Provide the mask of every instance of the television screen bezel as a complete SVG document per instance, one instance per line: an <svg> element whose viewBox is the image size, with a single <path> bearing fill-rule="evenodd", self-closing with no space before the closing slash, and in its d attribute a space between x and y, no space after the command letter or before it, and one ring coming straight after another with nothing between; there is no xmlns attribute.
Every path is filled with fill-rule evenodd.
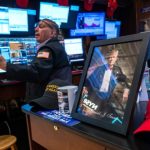
<svg viewBox="0 0 150 150"><path fill-rule="evenodd" d="M87 58L83 70L84 70L82 75L81 78L78 91L77 94L71 114L72 117L81 121L84 122L88 123L94 126L96 126L102 128L111 132L113 132L126 136L129 132L129 127L131 124L131 119L133 119L133 113L135 106L142 76L144 70L147 57L148 50L150 47L149 38L150 40L150 33L141 33L137 34L124 36L118 38L106 40L101 40L95 41L91 43ZM95 47L97 47L109 45L114 45L120 43L136 42L137 41L142 41L141 44L141 48L139 49L139 53L136 66L135 69L132 83L131 87L130 92L128 99L127 104L125 111L124 119L121 125L116 125L109 124L106 120L106 122L100 119L97 119L83 115L82 113L78 112L78 109L80 104L81 96L86 77L88 69L93 53Z"/></svg>

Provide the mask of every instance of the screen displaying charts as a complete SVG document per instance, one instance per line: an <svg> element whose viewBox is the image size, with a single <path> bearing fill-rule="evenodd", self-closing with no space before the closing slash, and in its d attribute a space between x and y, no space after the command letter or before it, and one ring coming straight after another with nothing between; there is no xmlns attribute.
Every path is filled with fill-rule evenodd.
<svg viewBox="0 0 150 150"><path fill-rule="evenodd" d="M78 13L77 18L76 25L76 29L71 29L70 32L70 36L92 36L101 35L105 34L105 13L103 12L95 12L89 13L85 12L87 13Z"/></svg>

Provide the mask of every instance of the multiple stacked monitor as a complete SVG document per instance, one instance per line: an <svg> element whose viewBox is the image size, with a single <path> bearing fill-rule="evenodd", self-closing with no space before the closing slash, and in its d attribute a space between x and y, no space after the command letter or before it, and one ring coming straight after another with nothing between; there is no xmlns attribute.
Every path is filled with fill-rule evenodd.
<svg viewBox="0 0 150 150"><path fill-rule="evenodd" d="M55 3L44 2L40 2L39 14L38 18L40 19L48 18L56 22L62 30L69 30L69 36L65 37L64 42L64 46L68 56L71 63L76 63L83 64L85 56L83 48L83 43L82 38L85 36L93 36L97 39L106 39L118 37L120 34L120 30L121 22L119 21L105 20L105 12L79 12L80 7L75 5L67 6L60 6L59 4ZM36 45L37 45L36 41L33 37L34 33L34 25L37 19L35 10L23 9L4 7L0 7L0 34L5 38L0 38L0 55L4 56L8 62L15 64L30 64L31 60L32 60L36 53ZM23 34L24 38L20 38Z"/></svg>
<svg viewBox="0 0 150 150"><path fill-rule="evenodd" d="M7 62L14 64L21 64L23 65L30 64L30 63L33 59L35 57L36 51L37 42L36 42L35 38L0 38L0 55L1 55L5 58ZM5 71L1 70L0 69L0 73L5 73Z"/></svg>
<svg viewBox="0 0 150 150"><path fill-rule="evenodd" d="M46 18L50 19L54 21L58 24L61 29L66 29L70 31L69 34L70 37L74 37L93 36L106 35L106 38L118 37L120 33L120 25L121 25L120 21L106 21L105 18L105 12L79 12L80 9L79 6L74 5L68 6L60 6L59 4L55 3L44 2L40 2L40 5L39 14L36 15L36 11L34 10L24 9L5 7L0 7L0 35L9 35L16 36L20 33L22 33L22 35L33 36L34 30L34 25L38 19L42 19ZM32 28L31 26L32 23Z"/></svg>
<svg viewBox="0 0 150 150"><path fill-rule="evenodd" d="M7 62L14 64L30 65L30 63L34 58L36 54L37 48L37 43L35 39L36 38L0 38L0 55L1 55L5 58ZM82 65L84 61L84 54L82 38L74 38L72 39L64 39L64 45L65 49L70 61L70 63L77 64L75 63L81 62ZM3 73L2 69L0 72Z"/></svg>

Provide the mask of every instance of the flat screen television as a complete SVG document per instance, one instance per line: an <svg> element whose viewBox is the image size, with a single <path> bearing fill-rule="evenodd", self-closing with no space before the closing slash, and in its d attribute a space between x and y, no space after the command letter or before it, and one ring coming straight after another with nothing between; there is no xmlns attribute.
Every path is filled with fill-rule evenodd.
<svg viewBox="0 0 150 150"><path fill-rule="evenodd" d="M70 5L69 10L68 21L66 23L64 22L61 23L60 28L63 29L68 29L66 30L71 29L75 29L76 28L76 24L77 14L79 13L80 7L77 5Z"/></svg>
<svg viewBox="0 0 150 150"><path fill-rule="evenodd" d="M69 58L69 59L71 62L82 61L84 60L84 54L83 45L82 38L71 38L67 39L64 39L64 44L65 50Z"/></svg>
<svg viewBox="0 0 150 150"><path fill-rule="evenodd" d="M105 12L86 12L82 13L78 13L77 18L76 25L76 29L71 29L70 32L70 36L92 36L101 35L105 34Z"/></svg>
<svg viewBox="0 0 150 150"><path fill-rule="evenodd" d="M9 15L9 23L10 31L16 31L21 32L19 31L26 32L28 31L28 14L26 9L10 8L8 9Z"/></svg>
<svg viewBox="0 0 150 150"><path fill-rule="evenodd" d="M68 21L69 10L69 6L61 6L56 3L42 2L40 2L40 7L39 18L40 20L43 19L47 18L52 20L56 22L60 27L61 23L67 23Z"/></svg>
<svg viewBox="0 0 150 150"><path fill-rule="evenodd" d="M9 21L8 7L0 7L0 34L7 35L9 35L10 34Z"/></svg>
<svg viewBox="0 0 150 150"><path fill-rule="evenodd" d="M132 35L124 36L117 38L110 39L104 40L98 40L91 43L87 58L84 67L84 71L80 80L79 88L77 94L71 115L74 118L98 127L102 129L120 134L125 135L129 134L130 128L133 122L134 110L136 103L142 79L148 52L150 47L150 33L141 33Z"/></svg>
<svg viewBox="0 0 150 150"><path fill-rule="evenodd" d="M19 37L23 35L26 36L33 36L34 34L34 26L36 18L36 10L28 9L8 8L10 7L0 7L0 35L3 35L5 37L12 36Z"/></svg>
<svg viewBox="0 0 150 150"><path fill-rule="evenodd" d="M108 20L110 21L106 20L105 23L105 29L106 39L116 38L120 36L121 22L122 21Z"/></svg>
<svg viewBox="0 0 150 150"><path fill-rule="evenodd" d="M7 62L14 64L27 64L29 65L30 63L34 58L36 54L37 47L37 43L35 39L36 38L0 38L0 55L1 55L5 58Z"/></svg>

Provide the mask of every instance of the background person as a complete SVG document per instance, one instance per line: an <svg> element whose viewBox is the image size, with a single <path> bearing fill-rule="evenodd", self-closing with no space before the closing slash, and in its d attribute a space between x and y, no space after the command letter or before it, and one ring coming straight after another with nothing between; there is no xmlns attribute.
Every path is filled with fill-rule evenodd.
<svg viewBox="0 0 150 150"><path fill-rule="evenodd" d="M35 37L37 41L39 44L36 56L35 58L29 66L23 65L13 64L7 63L5 59L1 56L0 57L0 68L6 70L6 78L10 80L26 81L27 82L26 95L26 100L28 101L42 96L44 93L45 88L48 83L49 82L54 79L60 79L65 80L71 83L72 79L71 69L68 60L67 55L65 51L63 46L59 43L58 39L59 29L57 24L51 20L47 19L43 19L36 25L35 30Z"/></svg>

